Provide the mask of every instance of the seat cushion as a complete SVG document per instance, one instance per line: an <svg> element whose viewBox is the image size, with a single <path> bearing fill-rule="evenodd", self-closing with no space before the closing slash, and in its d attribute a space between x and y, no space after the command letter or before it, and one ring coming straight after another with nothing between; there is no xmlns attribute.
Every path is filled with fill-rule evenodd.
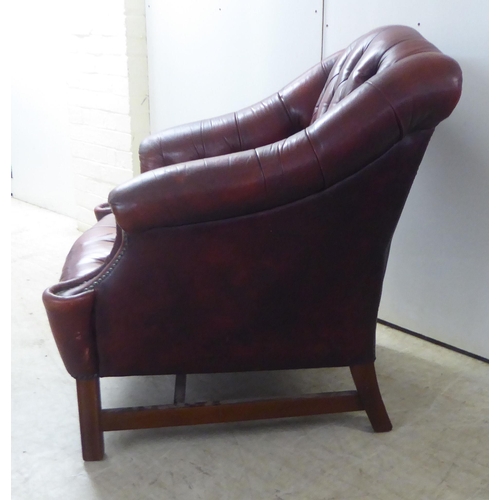
<svg viewBox="0 0 500 500"><path fill-rule="evenodd" d="M114 214L110 214L105 216L91 228L86 231L76 240L67 257L65 262L60 280L65 281L77 278L81 278L87 275L93 275L107 260L111 253L116 237L116 224Z"/></svg>

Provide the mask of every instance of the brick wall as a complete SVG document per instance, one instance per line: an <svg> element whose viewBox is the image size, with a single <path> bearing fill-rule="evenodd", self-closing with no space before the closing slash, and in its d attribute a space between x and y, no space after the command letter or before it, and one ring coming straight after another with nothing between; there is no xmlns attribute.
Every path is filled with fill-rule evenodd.
<svg viewBox="0 0 500 500"><path fill-rule="evenodd" d="M138 144L149 132L149 112L145 21L143 0L91 0L73 10L70 40L70 59L68 67L68 100L72 164L74 172L78 227L83 230L95 223L93 210L96 205L107 200L108 194L113 187L138 173Z"/></svg>
<svg viewBox="0 0 500 500"><path fill-rule="evenodd" d="M138 151L140 143L150 132L149 91L147 45L145 10L145 0L124 0L125 8L126 36L127 47L129 94L130 113L133 118L131 122L132 158L134 175L138 174L140 170Z"/></svg>

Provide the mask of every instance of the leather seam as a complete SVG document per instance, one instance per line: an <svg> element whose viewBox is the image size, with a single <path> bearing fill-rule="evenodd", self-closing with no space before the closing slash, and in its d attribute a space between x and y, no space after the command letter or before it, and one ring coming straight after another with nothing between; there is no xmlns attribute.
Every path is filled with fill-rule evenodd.
<svg viewBox="0 0 500 500"><path fill-rule="evenodd" d="M404 137L404 131L402 123L395 109L390 101L386 96L384 92L376 86L373 82L368 80L368 81L364 82L368 84L373 88L376 89L378 93L382 96L389 106L393 112L396 122L397 123L400 135L399 140L402 140Z"/></svg>
<svg viewBox="0 0 500 500"><path fill-rule="evenodd" d="M265 176L261 161L256 149L253 150L255 155L263 178L266 194L266 195L270 195L269 194L266 177Z"/></svg>
<svg viewBox="0 0 500 500"><path fill-rule="evenodd" d="M326 182L323 170L322 171L321 163L319 159L319 157L314 147L310 137L307 129L305 129L305 134L308 142L313 152L317 162L323 181L323 189L327 188L326 187Z"/></svg>
<svg viewBox="0 0 500 500"><path fill-rule="evenodd" d="M164 164L166 163L165 154L163 146L163 141L161 137L160 138L159 136L158 141L160 147L160 151L162 159L162 163ZM153 169L152 169L150 170L155 170Z"/></svg>
<svg viewBox="0 0 500 500"><path fill-rule="evenodd" d="M331 71L327 71L325 67L325 62L324 58L321 62L321 67L324 75L328 80L328 77Z"/></svg>
<svg viewBox="0 0 500 500"><path fill-rule="evenodd" d="M294 123L292 118L284 101L282 96L281 95L279 91L277 94L277 95L284 109L289 120L291 126L293 127L294 125Z"/></svg>
<svg viewBox="0 0 500 500"><path fill-rule="evenodd" d="M190 127L190 131L189 138L193 147L194 151L196 152L197 158L197 159L201 159L202 158L201 154L200 156L199 147L197 146L193 131L195 129L192 127ZM201 127L201 122L200 124L200 129Z"/></svg>
<svg viewBox="0 0 500 500"><path fill-rule="evenodd" d="M316 196L321 192L320 191L280 204L274 205L268 208L259 209L245 214L229 216L208 220L185 223L179 223L170 225L158 226L154 229L166 229L199 225L206 225L215 224L240 218L255 216L261 212L280 208L297 203L301 202L306 199L313 196ZM338 179L334 184L327 186L325 185L324 189L330 189L335 185L339 185L350 180L360 173L364 169L376 161L399 142L398 140L394 145L390 147L387 151L381 154L372 160L360 170L348 175L342 179ZM415 133L414 131L407 135Z"/></svg>
<svg viewBox="0 0 500 500"><path fill-rule="evenodd" d="M239 148L241 152L243 149L242 139L241 134L240 128L237 115L236 113L237 112L233 113L235 124L236 129L238 137L239 143Z"/></svg>
<svg viewBox="0 0 500 500"><path fill-rule="evenodd" d="M115 268L118 263L122 258L127 248L128 244L128 239L125 233L123 236L123 247L119 254L115 258L110 264L108 268L104 274L98 278L93 281L93 282L83 289L83 292L91 291L109 276Z"/></svg>
<svg viewBox="0 0 500 500"><path fill-rule="evenodd" d="M204 137L204 121L201 121L200 124L200 131L201 145L203 149L203 156L199 158L207 158L206 149Z"/></svg>

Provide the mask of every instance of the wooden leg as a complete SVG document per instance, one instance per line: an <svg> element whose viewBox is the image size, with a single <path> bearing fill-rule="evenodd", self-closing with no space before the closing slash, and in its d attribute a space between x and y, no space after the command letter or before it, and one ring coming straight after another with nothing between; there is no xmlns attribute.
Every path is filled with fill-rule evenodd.
<svg viewBox="0 0 500 500"><path fill-rule="evenodd" d="M82 456L85 461L98 461L103 459L104 455L104 445L103 432L101 424L101 403L99 378L87 380L77 380L77 391L82 449Z"/></svg>
<svg viewBox="0 0 500 500"><path fill-rule="evenodd" d="M375 370L374 363L370 363L363 365L351 366L350 369L357 390L363 406L367 414L374 431L377 432L386 432L392 430L392 424L388 415L380 393Z"/></svg>
<svg viewBox="0 0 500 500"><path fill-rule="evenodd" d="M132 429L141 429L185 425L231 422L250 420L314 415L365 410L375 432L386 432L393 429L380 393L373 363L350 367L357 391L350 391L304 395L297 398L274 398L252 401L221 402L186 404L185 399L186 376L181 374L176 377L174 405L147 407L102 409L101 404L99 378L87 380L77 380L77 390L83 460L88 461L98 461L104 459L104 431Z"/></svg>

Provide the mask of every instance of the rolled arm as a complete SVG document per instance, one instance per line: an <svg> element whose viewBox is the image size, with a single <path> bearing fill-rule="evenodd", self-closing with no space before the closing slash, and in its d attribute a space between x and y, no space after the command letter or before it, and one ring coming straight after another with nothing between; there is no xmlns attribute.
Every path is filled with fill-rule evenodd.
<svg viewBox="0 0 500 500"><path fill-rule="evenodd" d="M110 194L109 201L118 225L127 232L138 232L157 227L165 227L211 221L247 215L289 203L313 194L351 175L385 152L401 138L401 132L393 110L382 95L373 87L365 85L354 92L326 115L309 127L283 140L251 150L163 167L144 173L114 189ZM368 107L375 118L369 121L360 120Z"/></svg>
<svg viewBox="0 0 500 500"><path fill-rule="evenodd" d="M319 191L324 187L323 177L305 130L289 138L267 146L237 153L163 167L145 173L117 187L110 193L109 201L119 226L128 232L137 232L156 227L174 226L222 219L254 213L298 199Z"/></svg>
<svg viewBox="0 0 500 500"><path fill-rule="evenodd" d="M361 85L330 109L311 125L289 137L273 143L239 152L176 164L147 172L120 186L110 193L109 201L118 223L125 231L136 232L152 228L205 222L246 215L296 201L341 181L354 174L382 155L407 135L420 130L431 130L452 111L460 95L461 73L455 61L440 54L417 54L398 63ZM426 72L426 83L419 83L417 75ZM439 73L450 74L449 78L442 78ZM434 84L433 80L439 80L440 85Z"/></svg>
<svg viewBox="0 0 500 500"><path fill-rule="evenodd" d="M315 193L351 175L385 152L402 137L394 111L379 90L364 84L312 125L286 139L251 150L163 167L145 173L117 187L110 193L109 200L118 225L128 232L138 232L156 227L165 227L211 221L251 214L298 200ZM365 120L366 109L370 109L371 120Z"/></svg>

